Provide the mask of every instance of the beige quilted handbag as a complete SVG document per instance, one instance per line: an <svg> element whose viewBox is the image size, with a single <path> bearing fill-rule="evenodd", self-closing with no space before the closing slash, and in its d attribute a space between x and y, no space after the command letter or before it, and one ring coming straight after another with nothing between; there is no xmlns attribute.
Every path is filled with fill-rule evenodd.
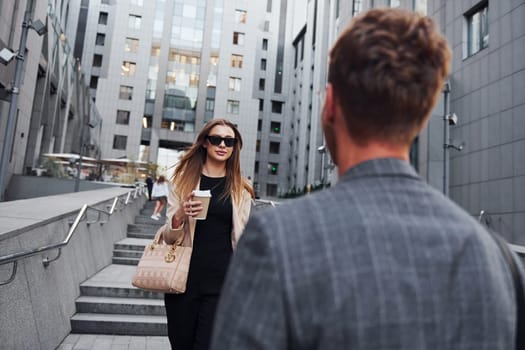
<svg viewBox="0 0 525 350"><path fill-rule="evenodd" d="M138 288L155 292L180 294L186 292L186 287L191 256L192 252L192 248L178 245L167 245L161 238L160 231L156 236L151 244L145 247L143 254L139 262L132 280L132 285Z"/></svg>

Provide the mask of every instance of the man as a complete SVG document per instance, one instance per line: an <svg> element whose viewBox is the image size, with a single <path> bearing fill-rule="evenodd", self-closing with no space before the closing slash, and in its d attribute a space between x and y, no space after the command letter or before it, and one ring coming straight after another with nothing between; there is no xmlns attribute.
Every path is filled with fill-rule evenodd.
<svg viewBox="0 0 525 350"><path fill-rule="evenodd" d="M399 9L375 9L356 17L337 41L330 54L329 75L322 121L326 142L339 173L339 183L328 190L283 204L279 209L261 212L251 219L234 255L217 314L212 349L418 349L512 349L514 345L516 308L511 274L493 238L465 211L423 181L409 164L409 147L427 121L449 71L450 51L443 36L438 33L431 19Z"/></svg>
<svg viewBox="0 0 525 350"><path fill-rule="evenodd" d="M152 201L152 191L154 182L151 176L152 175L148 175L146 179L146 184L147 188L148 196L149 201Z"/></svg>

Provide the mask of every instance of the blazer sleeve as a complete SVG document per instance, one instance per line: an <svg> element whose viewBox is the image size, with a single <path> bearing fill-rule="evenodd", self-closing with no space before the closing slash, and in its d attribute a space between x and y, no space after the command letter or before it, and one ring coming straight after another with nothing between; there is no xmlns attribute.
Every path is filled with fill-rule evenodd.
<svg viewBox="0 0 525 350"><path fill-rule="evenodd" d="M161 227L157 233L161 232L164 241L168 244L174 244L172 243L180 244L184 237L185 229L187 229L188 224L187 219L179 228L172 228L172 219L174 215L181 206L181 202L174 190L170 190L168 194L168 206L166 216L166 223Z"/></svg>
<svg viewBox="0 0 525 350"><path fill-rule="evenodd" d="M236 245L240 238L248 221L251 209L252 203L251 196L249 192L245 190L242 194L242 198L238 207L236 205L233 215L233 237L232 243L233 249L236 249Z"/></svg>
<svg viewBox="0 0 525 350"><path fill-rule="evenodd" d="M214 324L211 349L261 349L274 350L287 349L288 344L283 285L279 272L275 250L268 236L270 229L265 230L263 224L252 219L248 224L231 262L221 295Z"/></svg>

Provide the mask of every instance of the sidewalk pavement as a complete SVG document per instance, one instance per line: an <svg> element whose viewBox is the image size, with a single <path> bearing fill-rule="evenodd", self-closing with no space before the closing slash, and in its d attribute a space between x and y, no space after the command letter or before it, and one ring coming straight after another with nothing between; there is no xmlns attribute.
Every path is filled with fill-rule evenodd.
<svg viewBox="0 0 525 350"><path fill-rule="evenodd" d="M151 336L127 336L105 335L77 334L69 334L56 350L171 350L170 344L167 337Z"/></svg>

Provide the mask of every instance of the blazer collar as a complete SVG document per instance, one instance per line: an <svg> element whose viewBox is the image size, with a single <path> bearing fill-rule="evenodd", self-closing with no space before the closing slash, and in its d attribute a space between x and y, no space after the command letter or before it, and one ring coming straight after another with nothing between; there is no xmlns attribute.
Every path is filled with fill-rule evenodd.
<svg viewBox="0 0 525 350"><path fill-rule="evenodd" d="M377 159L369 160L358 164L346 171L341 177L341 182L343 182L363 177L407 177L415 179L421 179L413 167L408 162L395 158L379 158Z"/></svg>

